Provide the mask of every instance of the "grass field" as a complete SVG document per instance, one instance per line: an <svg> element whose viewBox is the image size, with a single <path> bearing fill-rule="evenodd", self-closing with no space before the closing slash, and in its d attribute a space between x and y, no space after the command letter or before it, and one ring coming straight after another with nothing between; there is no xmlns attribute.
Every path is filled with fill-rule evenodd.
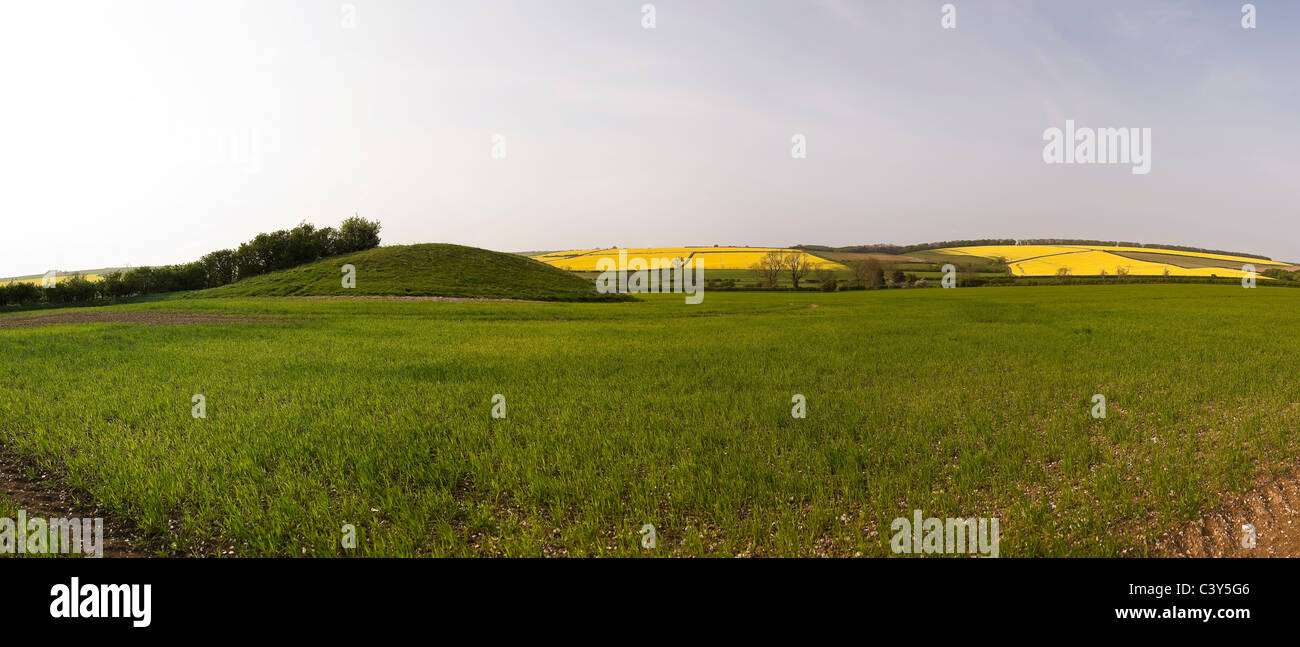
<svg viewBox="0 0 1300 647"><path fill-rule="evenodd" d="M39 466L182 553L253 555L889 555L889 521L919 508L928 516L1000 516L1003 556L1143 554L1156 535L1248 486L1259 473L1295 465L1300 389L1291 378L1299 349L1300 291L1204 285L1118 285L774 294L713 292L697 307L672 294L624 303L549 303L197 298L117 306L105 311L161 310L274 318L266 322L163 326L103 323L0 329L0 442L7 452ZM356 551L339 548L343 523L361 531ZM641 549L638 531L647 522L657 528L658 548ZM1096 392L1108 397L1107 419L1088 415ZM507 397L507 419L490 417L494 393ZM807 418L790 417L793 394L807 397ZM194 393L207 399L207 419L190 416Z"/></svg>

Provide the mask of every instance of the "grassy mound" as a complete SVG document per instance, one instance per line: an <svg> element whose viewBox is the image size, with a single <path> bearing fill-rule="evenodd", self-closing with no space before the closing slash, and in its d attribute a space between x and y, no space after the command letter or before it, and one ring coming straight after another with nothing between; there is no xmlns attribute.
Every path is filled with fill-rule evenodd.
<svg viewBox="0 0 1300 647"><path fill-rule="evenodd" d="M248 278L222 287L190 293L194 296L244 297L251 296L360 296L364 295L429 296L512 299L544 301L607 301L630 300L626 295L598 293L592 282L565 271L525 257L452 244L420 244L407 246L389 246L330 258L291 269ZM345 263L356 267L356 288L342 288L342 267Z"/></svg>

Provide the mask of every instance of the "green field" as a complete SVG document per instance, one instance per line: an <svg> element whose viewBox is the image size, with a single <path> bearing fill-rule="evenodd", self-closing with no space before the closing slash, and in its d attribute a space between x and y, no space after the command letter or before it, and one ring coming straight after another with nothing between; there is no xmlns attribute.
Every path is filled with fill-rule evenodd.
<svg viewBox="0 0 1300 647"><path fill-rule="evenodd" d="M650 295L626 303L559 303L187 298L80 311L154 310L265 316L275 321L167 326L103 323L0 329L0 445L184 554L287 555L889 555L890 521L920 508L928 516L1000 516L1002 556L1144 554L1156 535L1245 488L1262 473L1295 465L1298 388L1291 378L1300 348L1300 291L1208 285L1081 286L784 293L707 293L703 305L685 306L680 295ZM356 551L340 549L341 526L351 523L361 531ZM642 549L638 532L647 522L657 528L658 548ZM1109 399L1106 420L1088 415L1095 392ZM192 394L207 398L207 420L191 418ZM492 395L507 397L507 419L491 418ZM790 417L793 394L807 397L807 418Z"/></svg>

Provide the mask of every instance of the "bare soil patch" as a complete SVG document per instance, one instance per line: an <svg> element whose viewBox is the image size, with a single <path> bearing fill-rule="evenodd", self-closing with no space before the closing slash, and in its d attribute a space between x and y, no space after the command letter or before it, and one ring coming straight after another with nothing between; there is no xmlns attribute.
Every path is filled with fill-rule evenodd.
<svg viewBox="0 0 1300 647"><path fill-rule="evenodd" d="M14 507L25 511L27 518L61 519L103 519L103 535L102 556L107 557L150 557L152 553L140 547L145 544L138 529L126 522L107 515L99 506L79 503L68 490L53 485L48 482L49 475L38 473L33 475L18 462L0 455L0 491L6 495Z"/></svg>
<svg viewBox="0 0 1300 647"><path fill-rule="evenodd" d="M1155 554L1164 556L1179 557L1300 557L1300 474L1294 473L1279 479L1261 479L1251 491L1224 504L1217 509L1168 533L1157 542ZM1253 525L1256 539L1254 549L1243 546L1243 525Z"/></svg>
<svg viewBox="0 0 1300 647"><path fill-rule="evenodd" d="M166 325L189 325L219 323L278 322L278 319L228 316L194 313L185 313L146 311L65 311L46 314L18 315L0 317L0 329L26 328L62 324L101 323L135 323L153 326Z"/></svg>

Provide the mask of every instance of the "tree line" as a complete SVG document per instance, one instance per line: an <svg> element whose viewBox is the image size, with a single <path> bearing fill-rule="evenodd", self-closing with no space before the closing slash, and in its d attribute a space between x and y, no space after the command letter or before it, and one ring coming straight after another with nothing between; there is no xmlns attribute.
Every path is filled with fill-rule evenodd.
<svg viewBox="0 0 1300 647"><path fill-rule="evenodd" d="M32 283L13 283L0 287L0 305L27 305L42 302L54 304L77 303L169 292L214 288L253 276L290 268L338 255L371 249L379 246L381 223L354 216L343 221L337 229L330 227L319 228L305 221L292 229L260 234L236 248L214 251L191 263L153 267L141 267L107 273L99 281L91 281L80 275L63 278L48 288Z"/></svg>

